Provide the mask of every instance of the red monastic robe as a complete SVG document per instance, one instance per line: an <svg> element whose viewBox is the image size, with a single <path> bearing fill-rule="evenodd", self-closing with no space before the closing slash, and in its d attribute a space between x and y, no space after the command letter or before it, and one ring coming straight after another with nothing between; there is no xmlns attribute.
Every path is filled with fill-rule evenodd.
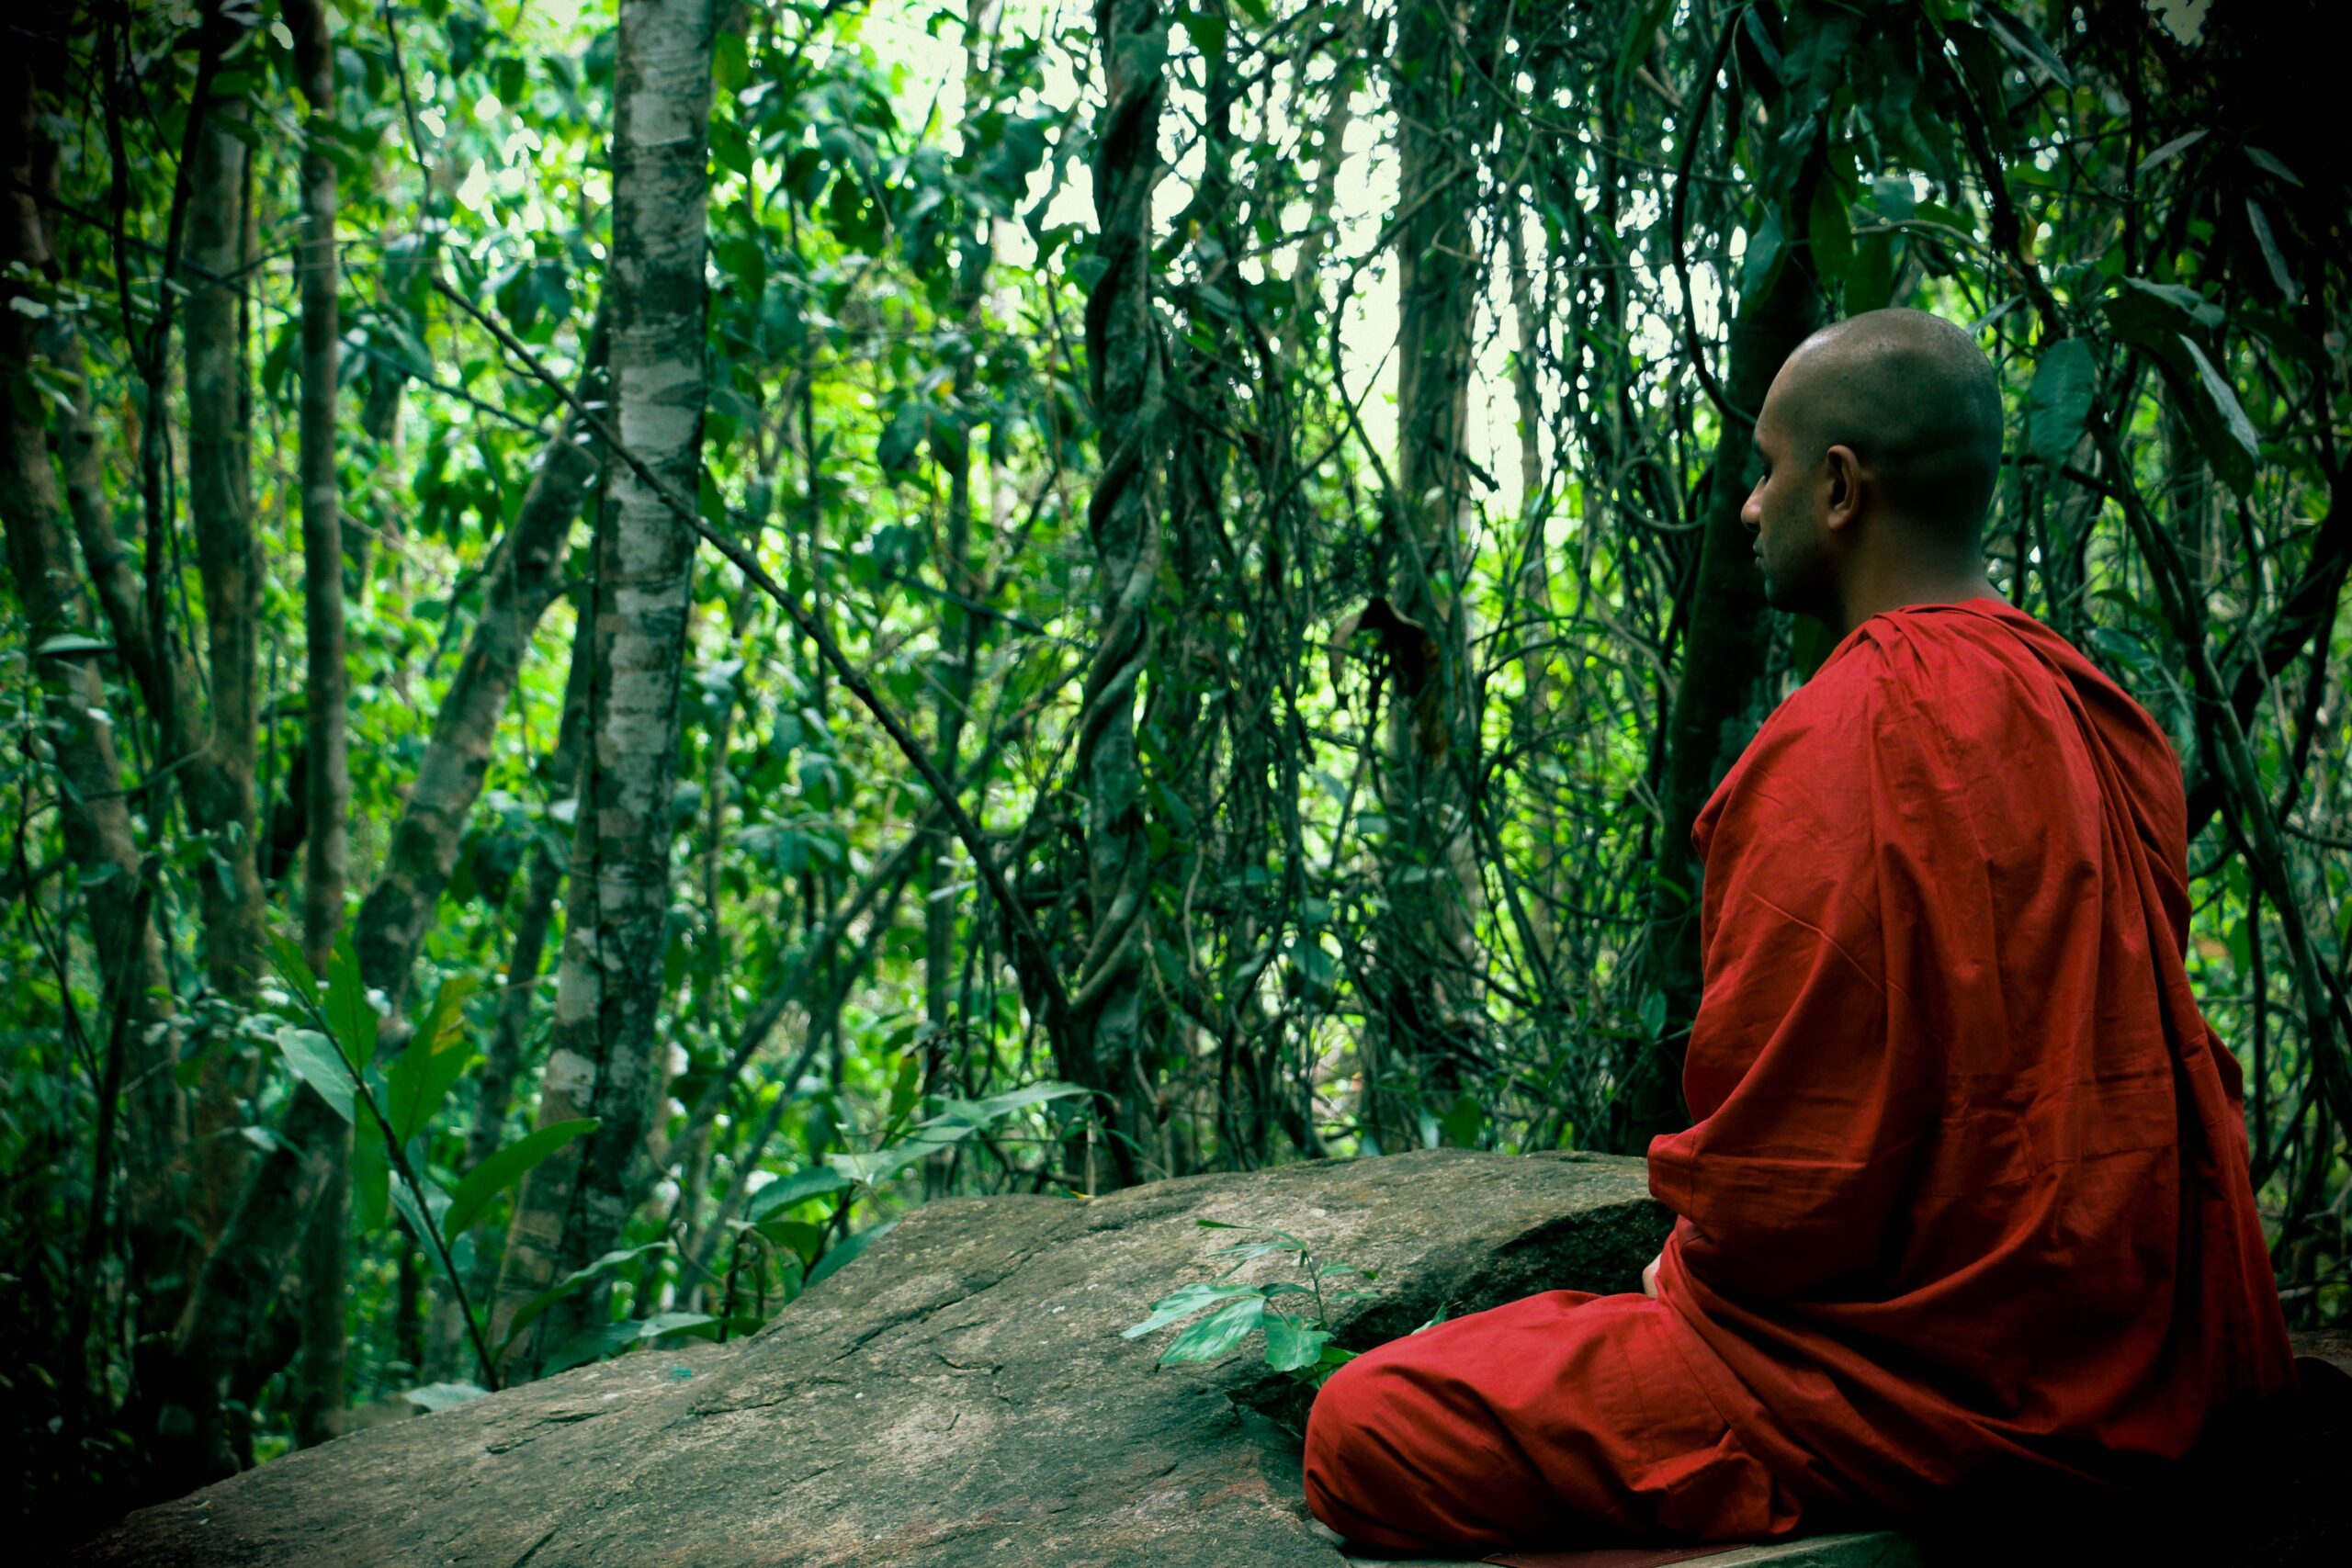
<svg viewBox="0 0 2352 1568"><path fill-rule="evenodd" d="M1554 1292L1438 1326L1363 1355L1325 1385L1307 1429L1306 1495L1324 1522L1363 1543L1403 1551L1654 1539L1757 1540L1859 1514L1917 1509L1950 1488L1995 1476L2104 1483L2187 1450L2222 1403L2286 1389L2293 1365L2251 1190L2237 1064L2199 1016L2182 965L2188 916L2179 762L2151 717L2052 630L1996 599L1871 616L1766 724L1702 813L1703 999L1689 1042L1684 1089L1696 1124L1649 1147L1650 1189L1679 1216L1664 1250L1656 1298Z"/></svg>

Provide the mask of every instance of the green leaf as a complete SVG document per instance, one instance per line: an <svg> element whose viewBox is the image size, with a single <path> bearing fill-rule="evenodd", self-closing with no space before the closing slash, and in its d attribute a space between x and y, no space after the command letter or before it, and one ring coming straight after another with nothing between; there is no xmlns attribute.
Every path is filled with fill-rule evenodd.
<svg viewBox="0 0 2352 1568"><path fill-rule="evenodd" d="M752 1228L776 1246L797 1256L805 1266L818 1256L821 1248L824 1233L822 1227L807 1222L785 1217L776 1217L761 1221Z"/></svg>
<svg viewBox="0 0 2352 1568"><path fill-rule="evenodd" d="M2290 301L2299 299L2301 292L2297 288L2265 210L2258 201L2250 197L2246 201L2249 223L2273 280L2282 296Z"/></svg>
<svg viewBox="0 0 2352 1568"><path fill-rule="evenodd" d="M2211 304L2195 289L2180 285L2161 284L2139 277L2127 277L2122 281L2129 293L2119 297L2118 303L2130 301L2135 294L2140 300L2177 311L2200 326L2215 329L2223 323L2226 316L2221 307Z"/></svg>
<svg viewBox="0 0 2352 1568"><path fill-rule="evenodd" d="M2064 463L2083 433L2097 390L2097 364L2090 344L2079 338L2067 338L2052 344L2043 352L2030 389L2028 401L2028 448L2032 455L2054 468Z"/></svg>
<svg viewBox="0 0 2352 1568"><path fill-rule="evenodd" d="M810 1269L803 1288L812 1287L857 1258L876 1239L895 1228L899 1222L894 1219L852 1235L828 1252Z"/></svg>
<svg viewBox="0 0 2352 1568"><path fill-rule="evenodd" d="M423 1134L458 1078L475 1058L464 1038L463 1001L472 989L470 977L459 974L444 979L424 1021L415 1028L401 1057L387 1076L390 1093L387 1117L401 1147Z"/></svg>
<svg viewBox="0 0 2352 1568"><path fill-rule="evenodd" d="M288 1024L279 1028L275 1038L289 1069L321 1096L347 1123L355 1121L355 1078L332 1039L318 1031Z"/></svg>
<svg viewBox="0 0 2352 1568"><path fill-rule="evenodd" d="M325 1006L328 1026L344 1055L356 1067L373 1061L378 1040L379 1017L368 996L360 966L348 931L337 936L330 959Z"/></svg>
<svg viewBox="0 0 2352 1568"><path fill-rule="evenodd" d="M1177 1322L1220 1303L1261 1294L1256 1286L1193 1282L1181 1287L1178 1291L1154 1303L1149 1317L1122 1332L1122 1338L1136 1338Z"/></svg>
<svg viewBox="0 0 2352 1568"><path fill-rule="evenodd" d="M668 1311L642 1320L626 1320L582 1331L542 1362L541 1376L548 1376L598 1359L611 1351L679 1333L716 1334L720 1320L708 1314Z"/></svg>
<svg viewBox="0 0 2352 1568"><path fill-rule="evenodd" d="M1048 1081L988 1098L976 1102L949 1102L959 1107L967 1106L978 1114L980 1124L990 1124L1015 1111L1037 1105L1063 1100L1090 1098L1092 1091L1078 1085Z"/></svg>
<svg viewBox="0 0 2352 1568"><path fill-rule="evenodd" d="M2258 167L2297 187L2301 187L2304 182L2276 156L2260 148L2249 145L2244 149L2247 158Z"/></svg>
<svg viewBox="0 0 2352 1568"><path fill-rule="evenodd" d="M1266 1363L1272 1371L1296 1371L1318 1364L1331 1335L1327 1331L1308 1326L1299 1320L1280 1314L1269 1313L1261 1318L1267 1342Z"/></svg>
<svg viewBox="0 0 2352 1568"><path fill-rule="evenodd" d="M390 1183L390 1198L435 1265L454 1286L458 1282L450 1275L449 1265L455 1260L444 1260L444 1247L432 1246L428 1238L440 1233L437 1222L439 1217L447 1213L448 1200L438 1189L428 1188L423 1195L424 1204L420 1206L418 1194L402 1179Z"/></svg>
<svg viewBox="0 0 2352 1568"><path fill-rule="evenodd" d="M1883 308L1891 299L1894 274L1894 246L1891 235L1875 234L1865 237L1856 248L1855 261L1848 275L1845 302L1849 314Z"/></svg>
<svg viewBox="0 0 2352 1568"><path fill-rule="evenodd" d="M488 1391L473 1383L459 1382L442 1382L403 1391L394 1397L428 1413L444 1409L487 1396Z"/></svg>
<svg viewBox="0 0 2352 1568"><path fill-rule="evenodd" d="M537 1318L565 1297L648 1255L664 1249L669 1244L665 1239L607 1253L531 1299L519 1310L492 1357L493 1362L503 1360L508 1350Z"/></svg>
<svg viewBox="0 0 2352 1568"><path fill-rule="evenodd" d="M309 1018L309 1009L317 1007L322 999L321 987L299 944L282 934L271 934L268 942L275 964L289 990L297 999L297 1016Z"/></svg>
<svg viewBox="0 0 2352 1568"><path fill-rule="evenodd" d="M54 635L40 641L34 649L37 656L50 657L111 652L114 647L113 643L79 633L68 632Z"/></svg>
<svg viewBox="0 0 2352 1568"><path fill-rule="evenodd" d="M1267 1306L1262 1297L1253 1292L1185 1329L1159 1358L1160 1365L1212 1362L1229 1353L1247 1335L1261 1325Z"/></svg>
<svg viewBox="0 0 2352 1568"><path fill-rule="evenodd" d="M562 1122L534 1130L496 1151L467 1174L452 1190L445 1224L445 1236L452 1241L479 1220L495 1197L570 1142L599 1128L598 1119L583 1118Z"/></svg>
<svg viewBox="0 0 2352 1568"><path fill-rule="evenodd" d="M910 1052L901 1060L893 1079L885 1121L888 1123L896 1123L911 1110L920 1092L922 1063L919 1055Z"/></svg>
<svg viewBox="0 0 2352 1568"><path fill-rule="evenodd" d="M2058 85L2071 89L2075 85L2073 76L2050 44L2022 20L2011 17L1990 5L1982 5L1979 12L1996 37L2018 57L2040 70Z"/></svg>
<svg viewBox="0 0 2352 1568"><path fill-rule="evenodd" d="M356 1128L351 1154L351 1184L355 1222L363 1233L379 1232L387 1224L389 1210L390 1163L388 1147L371 1117Z"/></svg>
<svg viewBox="0 0 2352 1568"><path fill-rule="evenodd" d="M2231 385L2194 340L2184 335L2181 340L2195 366L2201 387L2220 416L2228 435L2244 453L2249 462L2259 461L2259 438Z"/></svg>
<svg viewBox="0 0 2352 1568"><path fill-rule="evenodd" d="M816 1198L833 1194L857 1185L853 1179L832 1168L812 1168L763 1185L750 1198L746 1215L755 1223L782 1209Z"/></svg>
<svg viewBox="0 0 2352 1568"><path fill-rule="evenodd" d="M2139 164L2136 172L2138 176L2143 177L2203 140L2209 133L2208 129L2197 129L2173 139L2150 152Z"/></svg>
<svg viewBox="0 0 2352 1568"><path fill-rule="evenodd" d="M1783 232L1779 211L1775 209L1767 212L1761 224L1747 237L1741 276L1740 292L1743 299L1754 298L1765 292L1777 268L1782 248Z"/></svg>
<svg viewBox="0 0 2352 1568"><path fill-rule="evenodd" d="M1853 241L1846 204L1835 180L1824 177L1815 187L1808 222L1808 237L1816 273L1826 287L1842 282L1853 261Z"/></svg>

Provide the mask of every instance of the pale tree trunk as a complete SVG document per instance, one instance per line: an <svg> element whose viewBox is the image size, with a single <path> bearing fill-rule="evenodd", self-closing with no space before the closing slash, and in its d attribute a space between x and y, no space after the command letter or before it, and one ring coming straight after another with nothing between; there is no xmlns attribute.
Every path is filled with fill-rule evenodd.
<svg viewBox="0 0 2352 1568"><path fill-rule="evenodd" d="M1517 330L1512 382L1519 423L1522 527L1525 533L1524 599L1516 612L1521 623L1522 714L1531 724L1543 725L1559 707L1558 694L1550 677L1551 609L1550 568L1544 534L1549 513L1541 441L1544 421L1538 370L1544 334L1526 252L1523 212L1512 192L1496 209L1505 231L1510 297ZM1533 844L1537 900L1528 917L1536 945L1529 963L1555 979L1555 913L1559 894L1556 795L1553 781L1539 778L1529 798L1528 830Z"/></svg>
<svg viewBox="0 0 2352 1568"><path fill-rule="evenodd" d="M1075 761L1083 813L1091 917L1087 951L1073 999L1080 1060L1059 1064L1064 1075L1106 1096L1109 1148L1084 1176L1091 1185L1131 1184L1138 1177L1134 1138L1148 1108L1137 1093L1148 961L1149 850L1135 726L1135 690L1151 653L1149 609L1161 550L1158 490L1150 460L1159 432L1164 374L1150 303L1151 192L1160 167L1159 139L1169 19L1155 0L1098 0L1095 11L1107 98L1097 130L1092 170L1101 271L1088 297L1084 333L1101 469L1088 512L1099 607L1099 646L1085 682Z"/></svg>
<svg viewBox="0 0 2352 1568"><path fill-rule="evenodd" d="M1367 1122L1381 1149L1391 1153L1416 1141L1417 1110L1443 1115L1480 1046L1475 931L1480 888L1464 778L1475 776L1476 725L1464 589L1468 562L1460 523L1471 482L1464 445L1479 277L1471 229L1483 115L1456 0L1404 0L1398 19L1397 59L1419 63L1416 74L1396 80L1400 164L1398 441L1388 580L1396 626L1389 632L1389 730L1385 743L1384 809L1390 825L1378 987L1364 1037L1376 1057L1364 1073Z"/></svg>
<svg viewBox="0 0 2352 1568"><path fill-rule="evenodd" d="M334 125L335 74L330 23L323 0L284 0L283 14L294 39L299 86L309 107L300 171L302 231L300 248L301 363L299 465L303 546L307 686L301 789L305 827L301 943L313 974L324 974L340 927L348 875L346 675L345 658L343 540L336 465L336 413L340 345L335 167L325 148ZM335 1436L345 1400L345 1318L351 1129L336 1134L333 1168L311 1220L300 1262L301 1336L291 1400L297 1443L308 1447Z"/></svg>
<svg viewBox="0 0 2352 1568"><path fill-rule="evenodd" d="M186 247L184 336L189 427L189 503L203 597L210 694L209 723L202 734L207 766L188 772L190 818L212 862L197 882L203 923L203 958L208 987L239 1011L256 1005L266 906L256 862L257 615L260 574L252 519L240 297L233 284L244 254L247 148L234 131L251 118L242 87L207 102L192 174ZM199 1176L191 1215L203 1234L217 1235L237 1196L250 1146L236 1131L251 1118L245 1102L255 1086L251 1069L239 1066L225 1033L205 1043L196 1116ZM225 43L240 25L223 13L206 24Z"/></svg>
<svg viewBox="0 0 2352 1568"><path fill-rule="evenodd" d="M1293 295L1293 321L1282 337L1283 356L1289 362L1300 361L1311 352L1307 340L1322 319L1323 259L1331 245L1336 201L1337 179L1352 116L1351 97L1357 77L1354 65L1345 62L1363 26L1363 0L1352 0L1333 25L1335 57L1344 62L1335 73L1320 131L1316 172L1308 198L1307 225L1290 279Z"/></svg>
<svg viewBox="0 0 2352 1568"><path fill-rule="evenodd" d="M175 1073L180 1031L163 941L141 892L142 878L153 874L138 850L103 680L90 652L42 651L55 638L90 632L78 618L79 591L55 472L37 412L45 400L22 382L36 352L33 318L14 309L16 268L36 276L54 267L35 197L39 168L55 164L36 155L33 73L21 59L0 72L0 517L10 570L29 632L29 661L42 693L45 738L53 757L66 859L78 874L107 1009L88 1235L101 1235L117 1162L115 1128L122 1144L120 1213L129 1245L128 1275L140 1281L187 1269L193 1260L180 1224L191 1169L188 1115ZM68 1337L80 1354L89 1303L81 1302L82 1322ZM95 1262L84 1258L85 1286Z"/></svg>
<svg viewBox="0 0 2352 1568"><path fill-rule="evenodd" d="M1156 1081L1161 1065L1191 1061L1203 1031L1229 1042L1224 998L1198 956L1208 948L1194 903L1216 833L1218 761L1225 726L1213 695L1232 666L1233 643L1225 611L1240 586L1226 574L1225 435L1234 408L1227 396L1241 344L1227 315L1202 304L1182 341L1169 347L1170 377L1182 390L1170 400L1161 447L1167 457L1166 546L1176 608L1171 635L1155 661L1142 721L1142 747L1150 774L1182 809L1170 814L1159 876L1172 893L1177 924L1166 945L1187 957L1180 1006L1156 1020L1159 1036L1142 1076ZM1234 172L1238 161L1234 119L1242 88L1230 48L1220 46L1204 51L1203 170L1191 205L1172 221L1176 231L1193 233L1201 294L1247 295L1233 256ZM1195 1161L1179 1151L1178 1133L1198 1136L1192 1117L1179 1122L1177 1108L1163 1102L1155 1108L1156 1156L1149 1176L1186 1175ZM1248 787L1237 775L1230 804L1240 813ZM1233 1096L1220 1084L1220 1120ZM1213 0L1214 15L1229 21L1229 8Z"/></svg>
<svg viewBox="0 0 2352 1568"><path fill-rule="evenodd" d="M468 649L436 719L385 867L358 914L356 942L364 980L397 998L402 992L427 920L447 883L464 821L480 789L497 724L540 615L560 587L560 569L593 459L581 450L585 427L568 420L553 439L508 536ZM196 1414L194 1441L176 1446L163 1466L191 1484L234 1469L237 1449L217 1427L219 1390L232 1362L245 1354L254 1329L309 1228L312 1211L338 1164L329 1156L348 1129L313 1093L294 1095L275 1147L254 1167L232 1220L221 1233L178 1317L179 1360L163 1397ZM382 1031L387 1043L398 1040L401 1016L395 1011ZM596 335L582 391L593 384Z"/></svg>
<svg viewBox="0 0 2352 1568"><path fill-rule="evenodd" d="M354 941L363 976L397 1004L408 989L413 963L456 863L467 820L480 793L502 717L543 614L563 587L562 571L576 519L597 467L591 433L576 412L562 420L488 570L484 600L462 659L438 709L413 785L392 833L384 864L357 915ZM577 392L582 402L594 402L606 349L604 313L599 310Z"/></svg>
<svg viewBox="0 0 2352 1568"><path fill-rule="evenodd" d="M956 777L964 724L975 682L980 626L965 604L980 586L969 565L973 513L973 444L968 427L959 426L939 445L939 460L949 480L945 547L942 561L938 676L934 690L934 760L944 777ZM955 834L944 821L926 836L922 877L925 938L924 988L927 1038L923 1080L927 1089L938 1085L944 1071L956 960L954 935L959 901L953 894ZM994 88L993 52L1002 18L1003 0L969 0L965 28L967 108L978 106ZM988 265L960 265L953 307L964 331L956 381L959 390L971 388L975 336L983 330ZM964 243L981 244L992 256L1000 223L988 218L984 240L966 233ZM926 1183L933 1183L944 1164L936 1159L926 1166Z"/></svg>
<svg viewBox="0 0 2352 1568"><path fill-rule="evenodd" d="M468 1134L467 1168L475 1168L495 1153L503 1142L506 1121L521 1075L548 939L554 926L556 897L565 880L569 856L543 841L532 849L490 1043L477 1077L476 1103ZM587 681L593 656L591 622L583 615L575 628L563 711L556 745L542 773L556 799L577 799L585 743ZM426 1382L451 1377L464 1358L465 1327L455 1295L445 1292L439 1298L429 1326L424 1361ZM475 1251L468 1283L467 1299L479 1305L492 1301L503 1256L503 1233L486 1229L474 1233Z"/></svg>
<svg viewBox="0 0 2352 1568"><path fill-rule="evenodd" d="M677 740L694 536L648 483L625 463L608 465L595 540L589 744L549 1057L543 1074L537 1124L593 1115L601 1125L532 1170L519 1194L503 1260L495 1327L500 1331L524 1300L615 1246L628 1219L630 1168L646 1140L665 1064L656 1025L662 992ZM706 382L706 157L714 30L712 0L621 0L615 92L611 370L617 437L679 494L696 495ZM526 1366L607 1315L605 1291L579 1292L540 1318L518 1355Z"/></svg>

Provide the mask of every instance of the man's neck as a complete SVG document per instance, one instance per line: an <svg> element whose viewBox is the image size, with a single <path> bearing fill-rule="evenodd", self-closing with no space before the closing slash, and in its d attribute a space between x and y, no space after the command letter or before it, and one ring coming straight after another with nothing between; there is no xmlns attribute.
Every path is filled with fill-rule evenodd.
<svg viewBox="0 0 2352 1568"><path fill-rule="evenodd" d="M1981 597L1999 599L2000 595L1980 567L1956 565L1939 570L1924 571L1917 570L1861 573L1843 586L1837 619L1830 623L1839 640L1870 617L1889 611L1926 604L1952 604Z"/></svg>

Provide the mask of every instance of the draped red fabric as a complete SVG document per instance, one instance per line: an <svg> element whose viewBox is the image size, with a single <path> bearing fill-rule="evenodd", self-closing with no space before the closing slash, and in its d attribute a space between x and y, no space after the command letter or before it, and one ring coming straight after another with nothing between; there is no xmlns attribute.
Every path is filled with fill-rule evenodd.
<svg viewBox="0 0 2352 1568"><path fill-rule="evenodd" d="M2251 1191L2237 1065L2199 1015L2182 964L2188 924L2184 797L2178 761L2152 718L2053 631L1996 599L1871 616L1765 725L1702 813L1703 998L1688 1046L1684 1087L1695 1124L1650 1145L1650 1188L1679 1217L1662 1257L1657 1299L1549 1292L1379 1348L1330 1380L1310 1414L1306 1484L1318 1517L1367 1544L1402 1550L1636 1539L1751 1540L1792 1532L1806 1517L1917 1508L1947 1488L1996 1475L2106 1483L2186 1450L2222 1404L2285 1390L2293 1366Z"/></svg>

